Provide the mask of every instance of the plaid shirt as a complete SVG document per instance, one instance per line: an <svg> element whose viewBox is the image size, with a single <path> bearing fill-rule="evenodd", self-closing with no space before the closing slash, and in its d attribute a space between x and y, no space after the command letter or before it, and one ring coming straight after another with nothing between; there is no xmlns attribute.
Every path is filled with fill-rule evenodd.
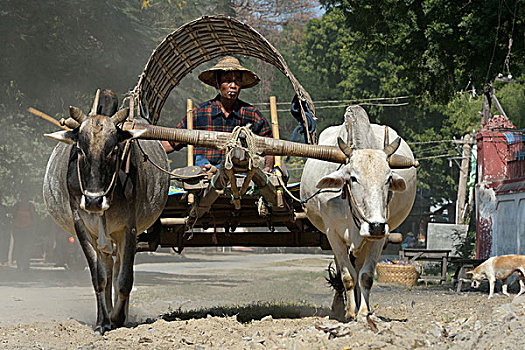
<svg viewBox="0 0 525 350"><path fill-rule="evenodd" d="M213 99L205 102L193 109L193 121L194 129L228 132L232 132L235 127L250 124L252 132L257 135L267 137L272 137L272 132L270 126L259 110L253 106L238 99L227 119L220 108L220 94ZM225 151L207 148L195 147L194 151L194 155L201 155L208 159L211 164L216 165L223 160ZM187 119L183 118L175 128L183 129L187 128ZM174 148L178 150L185 145L180 145Z"/></svg>

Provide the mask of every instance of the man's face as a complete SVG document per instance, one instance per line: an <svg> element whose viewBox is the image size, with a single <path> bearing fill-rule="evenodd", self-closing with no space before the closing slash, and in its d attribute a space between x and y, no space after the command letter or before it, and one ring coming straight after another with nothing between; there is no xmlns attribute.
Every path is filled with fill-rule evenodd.
<svg viewBox="0 0 525 350"><path fill-rule="evenodd" d="M219 79L219 89L221 97L224 99L235 101L238 97L241 89L242 73L238 71L230 71L232 72L227 72L220 74Z"/></svg>

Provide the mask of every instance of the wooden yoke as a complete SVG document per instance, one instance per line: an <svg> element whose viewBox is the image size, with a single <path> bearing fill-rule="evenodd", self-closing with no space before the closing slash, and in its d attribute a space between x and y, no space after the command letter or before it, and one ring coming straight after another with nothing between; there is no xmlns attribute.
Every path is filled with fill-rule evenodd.
<svg viewBox="0 0 525 350"><path fill-rule="evenodd" d="M231 133L225 132L202 130L189 130L163 127L154 125L138 124L133 125L133 123L125 122L122 130L145 130L143 134L138 137L140 139L160 140L173 141L186 144L192 144L201 147L207 147L217 149L222 149L229 141L231 137ZM305 157L313 158L342 164L346 163L346 157L339 147L322 145L310 145L264 137L257 135L252 135L255 141L257 153L264 155L281 155Z"/></svg>

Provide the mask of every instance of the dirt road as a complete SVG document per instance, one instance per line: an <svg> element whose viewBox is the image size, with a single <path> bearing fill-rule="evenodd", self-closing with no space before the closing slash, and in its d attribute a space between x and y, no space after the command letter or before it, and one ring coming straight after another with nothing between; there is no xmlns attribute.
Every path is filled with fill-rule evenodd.
<svg viewBox="0 0 525 350"><path fill-rule="evenodd" d="M525 330L525 299L513 299L499 295L489 301L485 293L472 291L456 294L447 286L418 286L411 289L375 284L371 298L377 330L365 322L340 323L326 318L332 295L325 282L326 268L332 257L325 255L271 254L203 254L190 252L182 256L166 254L142 254L137 257L134 289L131 297L130 326L111 331L102 336L95 335L92 330L95 319L95 301L88 272L74 273L42 265L23 275L5 266L0 271L0 294L2 301L0 312L0 348L13 349L114 349L118 348L137 349L151 348L166 349L340 349L345 347L360 349L380 348L399 349L415 348L462 349L522 349ZM173 317L165 317L169 322L158 317L171 312Z"/></svg>

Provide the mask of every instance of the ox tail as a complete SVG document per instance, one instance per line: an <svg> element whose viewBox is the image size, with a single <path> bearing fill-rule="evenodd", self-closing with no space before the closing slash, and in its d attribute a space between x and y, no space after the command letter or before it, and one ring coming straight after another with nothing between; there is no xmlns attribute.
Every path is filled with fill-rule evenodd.
<svg viewBox="0 0 525 350"><path fill-rule="evenodd" d="M326 279L328 286L333 289L337 292L343 293L345 291L343 283L341 277L341 273L334 268L331 262L327 268L328 276Z"/></svg>

